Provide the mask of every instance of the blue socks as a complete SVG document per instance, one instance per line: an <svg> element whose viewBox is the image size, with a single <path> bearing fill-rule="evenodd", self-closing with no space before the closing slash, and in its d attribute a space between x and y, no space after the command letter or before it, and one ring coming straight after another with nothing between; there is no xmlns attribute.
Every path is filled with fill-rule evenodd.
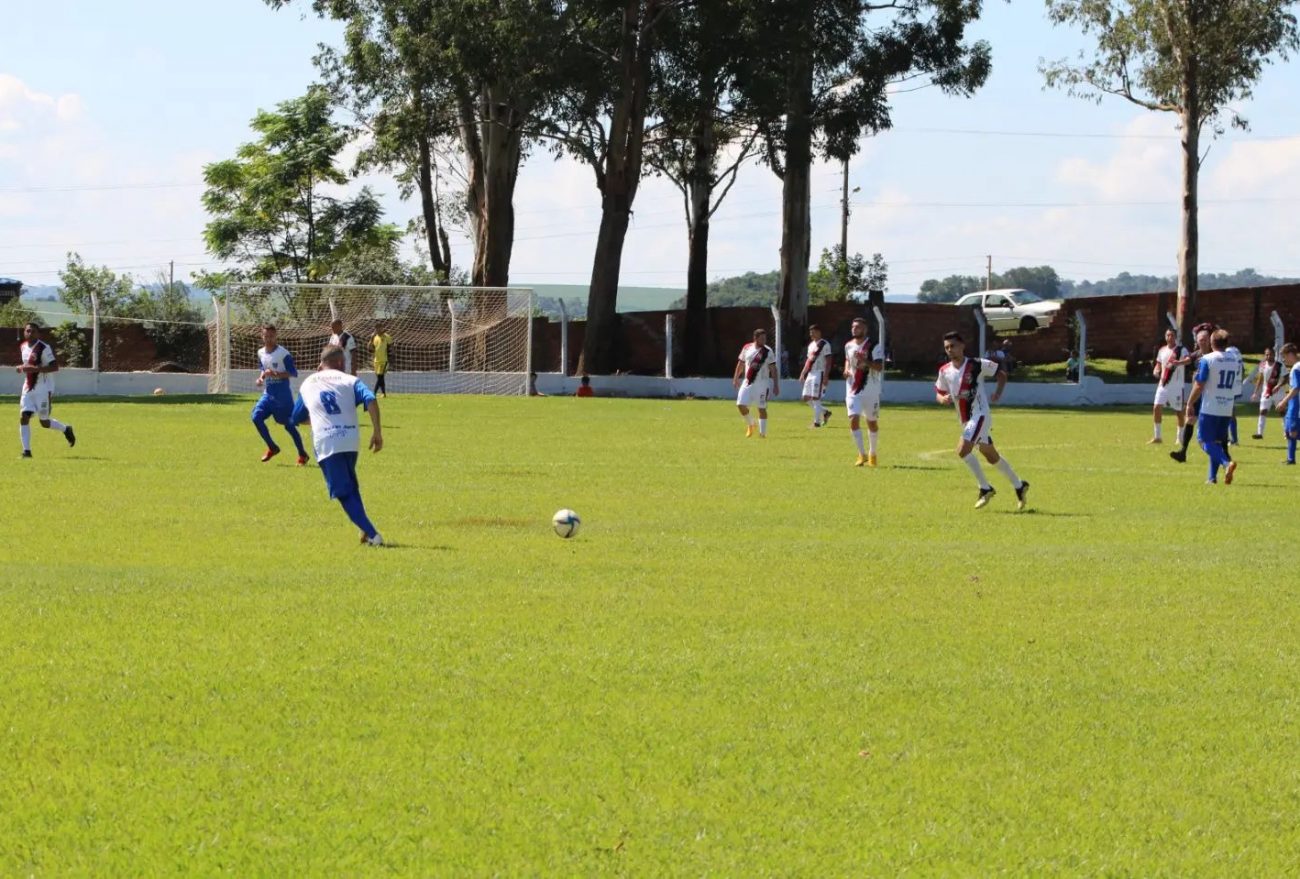
<svg viewBox="0 0 1300 879"><path fill-rule="evenodd" d="M372 538L378 533L367 516L359 492L354 492L346 496L338 498L339 502L350 519L368 538Z"/></svg>
<svg viewBox="0 0 1300 879"><path fill-rule="evenodd" d="M271 437L269 430L264 419L253 418L253 423L267 447L272 450L279 451L279 447L274 442Z"/></svg>
<svg viewBox="0 0 1300 879"><path fill-rule="evenodd" d="M300 433L294 425L290 424L286 424L285 429L293 441L299 456L303 458L307 456Z"/></svg>
<svg viewBox="0 0 1300 879"><path fill-rule="evenodd" d="M1234 414L1230 419L1229 426L1230 441L1233 445L1238 443L1238 423L1237 418Z"/></svg>
<svg viewBox="0 0 1300 879"><path fill-rule="evenodd" d="M1219 469L1222 467L1226 467L1230 460L1222 443L1216 442L1210 442L1202 445L1210 459L1209 476L1209 481L1216 481Z"/></svg>
<svg viewBox="0 0 1300 879"><path fill-rule="evenodd" d="M1294 463L1296 459L1297 438L1293 437L1288 437L1287 444L1287 461L1290 463Z"/></svg>

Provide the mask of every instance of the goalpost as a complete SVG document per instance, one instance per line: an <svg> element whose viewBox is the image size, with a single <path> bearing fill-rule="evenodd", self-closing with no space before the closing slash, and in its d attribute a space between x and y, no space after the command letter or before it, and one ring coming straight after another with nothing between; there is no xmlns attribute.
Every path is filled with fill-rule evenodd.
<svg viewBox="0 0 1300 879"><path fill-rule="evenodd" d="M354 364L359 375L372 375L373 355L370 344L379 324L391 337L386 384L394 392L526 395L531 367L533 290L525 288L494 288L256 283L231 285L222 297L214 297L214 316L208 325L210 364L209 393L253 393L259 371L256 352L261 346L261 327L267 323L277 326L279 344L289 350L303 375L313 370L331 334L330 323L337 318L356 341Z"/></svg>

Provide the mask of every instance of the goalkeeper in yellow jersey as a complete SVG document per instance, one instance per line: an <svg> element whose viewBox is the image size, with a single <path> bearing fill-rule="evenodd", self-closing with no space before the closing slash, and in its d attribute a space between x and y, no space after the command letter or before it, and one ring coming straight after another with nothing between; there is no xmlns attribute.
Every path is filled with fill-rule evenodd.
<svg viewBox="0 0 1300 879"><path fill-rule="evenodd" d="M376 377L375 392L387 397L385 380L389 362L389 357L392 340L391 336L387 333L383 322L376 322L375 334L371 341L370 346L373 352L373 364Z"/></svg>

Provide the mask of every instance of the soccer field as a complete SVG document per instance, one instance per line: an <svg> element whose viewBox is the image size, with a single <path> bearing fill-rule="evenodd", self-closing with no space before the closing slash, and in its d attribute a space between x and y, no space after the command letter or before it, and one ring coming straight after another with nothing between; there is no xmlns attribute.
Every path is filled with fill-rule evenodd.
<svg viewBox="0 0 1300 879"><path fill-rule="evenodd" d="M315 468L296 469L287 454L264 466L245 400L60 402L55 415L77 426L78 447L37 429L32 461L0 453L8 535L0 591L0 874L471 875L1281 875L1296 868L1300 795L1300 623L1288 526L1300 473L1284 466L1279 420L1261 444L1244 416L1236 485L1207 486L1199 448L1182 467L1151 446L1149 412L995 411L994 438L1033 490L1024 514L1002 476L988 469L999 496L979 512L973 479L952 453L959 427L951 409L885 408L879 470L857 469L842 410L825 430L809 431L807 407L775 404L769 440L748 440L730 403L398 396L382 401L387 447L358 467L367 508L391 548L364 549ZM563 506L583 515L579 538L558 540L548 521Z"/></svg>

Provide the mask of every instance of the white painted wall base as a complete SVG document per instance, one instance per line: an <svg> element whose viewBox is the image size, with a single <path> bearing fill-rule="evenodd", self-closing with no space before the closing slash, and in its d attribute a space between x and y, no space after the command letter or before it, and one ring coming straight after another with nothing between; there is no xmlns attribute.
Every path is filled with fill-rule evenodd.
<svg viewBox="0 0 1300 879"><path fill-rule="evenodd" d="M1085 377L1082 383L1009 383L1002 405L1074 408L1082 406L1126 405L1150 404L1154 393L1153 384L1107 384L1094 377ZM150 395L159 387L167 394L206 394L209 377L205 374L148 373L96 373L87 369L61 369L54 379L59 396L117 396ZM688 396L707 399L734 399L735 392L729 379L690 378L672 379L644 376L596 376L591 380L597 396L616 397L669 398ZM473 392L483 387L482 377L436 376L395 372L388 375L388 388L395 393L454 393ZM888 403L933 403L933 384L925 381L886 380L884 400ZM546 372L538 376L538 389L546 395L574 395L580 379ZM783 380L781 401L797 401L800 387L794 379ZM249 386L256 374L250 371L231 384ZM827 397L833 401L839 401L842 385L836 381ZM373 387L374 374L365 370L359 376Z"/></svg>

